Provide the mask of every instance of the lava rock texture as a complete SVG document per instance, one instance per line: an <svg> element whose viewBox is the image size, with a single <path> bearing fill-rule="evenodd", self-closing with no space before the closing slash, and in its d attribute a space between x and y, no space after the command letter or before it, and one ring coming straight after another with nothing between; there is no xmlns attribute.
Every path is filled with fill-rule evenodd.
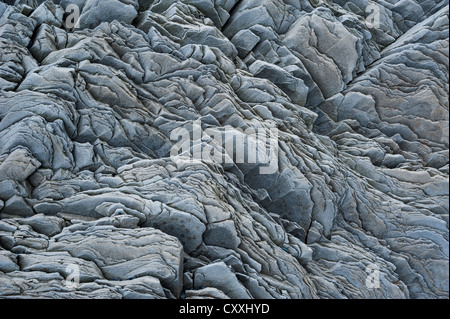
<svg viewBox="0 0 450 319"><path fill-rule="evenodd" d="M378 1L236 0L7 0L0 3L0 298L449 298L449 1L427 0ZM261 174L264 165L244 163L237 160L219 161L176 161L170 153L177 144L172 133L195 122L203 128L245 134L243 130L276 128L276 172ZM192 140L192 149L209 142L202 137Z"/></svg>

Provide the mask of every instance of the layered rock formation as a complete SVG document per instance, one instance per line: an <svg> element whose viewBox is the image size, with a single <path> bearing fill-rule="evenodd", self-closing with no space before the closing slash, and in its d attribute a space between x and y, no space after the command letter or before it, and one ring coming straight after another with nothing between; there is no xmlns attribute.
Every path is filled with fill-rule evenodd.
<svg viewBox="0 0 450 319"><path fill-rule="evenodd" d="M449 294L449 179L449 71L448 1L416 0L393 1L185 0L11 0L0 3L0 298L448 298ZM276 171L264 174L264 164L241 162L231 156L228 161L176 161L170 153L177 144L172 133L199 122L202 129L240 133L247 129L276 130ZM191 150L208 143L204 135L189 142ZM213 145L215 152L223 151L223 145Z"/></svg>

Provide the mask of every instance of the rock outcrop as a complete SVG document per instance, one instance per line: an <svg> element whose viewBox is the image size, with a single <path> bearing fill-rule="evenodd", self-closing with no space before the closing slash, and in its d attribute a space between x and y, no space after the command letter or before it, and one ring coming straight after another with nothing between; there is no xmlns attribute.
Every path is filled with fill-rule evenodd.
<svg viewBox="0 0 450 319"><path fill-rule="evenodd" d="M382 1L140 0L8 0L0 3L0 298L449 298L449 16L448 1L428 0ZM258 132L258 140L251 140L251 131ZM189 132L187 141L178 133ZM196 124L203 134L196 134Z"/></svg>

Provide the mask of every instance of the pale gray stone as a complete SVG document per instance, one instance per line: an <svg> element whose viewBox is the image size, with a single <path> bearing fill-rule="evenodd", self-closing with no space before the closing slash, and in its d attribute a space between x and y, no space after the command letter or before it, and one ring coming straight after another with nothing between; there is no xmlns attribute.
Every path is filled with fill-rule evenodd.
<svg viewBox="0 0 450 319"><path fill-rule="evenodd" d="M260 38L251 31L249 30L242 30L235 34L231 40L232 42L235 46L238 51L240 57L243 58L257 45L260 40Z"/></svg>
<svg viewBox="0 0 450 319"><path fill-rule="evenodd" d="M216 288L224 292L228 297L236 299L246 299L250 297L249 293L247 291L238 280L233 272L229 268L225 263L219 262L202 267L196 270L194 277L194 288Z"/></svg>
<svg viewBox="0 0 450 319"><path fill-rule="evenodd" d="M20 269L17 263L16 257L17 256L8 251L2 250L0 250L0 271L4 273L12 272Z"/></svg>
<svg viewBox="0 0 450 319"><path fill-rule="evenodd" d="M29 205L23 197L16 195L14 195L14 196L7 200L4 205L3 209L1 211L2 214L7 214L26 217L31 216L34 214L32 207Z"/></svg>
<svg viewBox="0 0 450 319"><path fill-rule="evenodd" d="M180 294L182 287L182 270L183 252L182 247L178 240L155 229L150 228L134 229L126 229L100 225L92 226L80 224L76 224L55 237L50 243L48 250L52 252L66 251L75 257L95 262L107 279L114 280L126 280L149 275L157 278L176 295Z"/></svg>
<svg viewBox="0 0 450 319"><path fill-rule="evenodd" d="M43 214L39 214L28 218L18 220L19 223L31 226L36 232L43 234L50 237L56 234L60 233L65 225L64 220L58 217L54 216L44 216Z"/></svg>
<svg viewBox="0 0 450 319"><path fill-rule="evenodd" d="M129 24L132 22L137 15L136 5L136 1L129 1L109 0L105 1L93 0L87 0L84 4L82 13L79 18L80 24L80 28L94 28L104 21L109 22L116 20Z"/></svg>

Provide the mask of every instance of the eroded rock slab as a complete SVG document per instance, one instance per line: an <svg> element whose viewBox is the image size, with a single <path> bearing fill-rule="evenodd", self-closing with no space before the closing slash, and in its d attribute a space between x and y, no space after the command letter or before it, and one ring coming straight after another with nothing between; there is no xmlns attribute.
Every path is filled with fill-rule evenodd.
<svg viewBox="0 0 450 319"><path fill-rule="evenodd" d="M0 2L0 298L448 298L449 239L448 48L448 1L325 1L97 0L25 1ZM66 23L74 4L79 10L79 24ZM245 140L247 150L228 143ZM255 132L264 132L265 140L255 141ZM263 152L250 149L267 145Z"/></svg>

